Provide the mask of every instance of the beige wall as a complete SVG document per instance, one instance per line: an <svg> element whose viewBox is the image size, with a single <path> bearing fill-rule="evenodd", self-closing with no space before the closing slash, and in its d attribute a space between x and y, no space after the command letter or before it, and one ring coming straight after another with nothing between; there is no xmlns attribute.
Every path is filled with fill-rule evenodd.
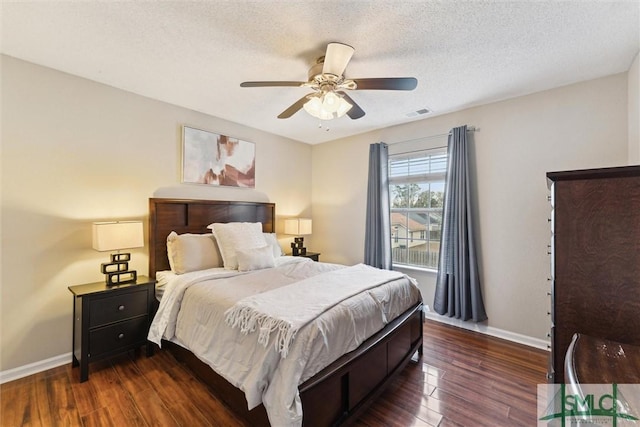
<svg viewBox="0 0 640 427"><path fill-rule="evenodd" d="M268 200L276 203L278 216L310 215L311 193L310 177L311 151L310 146L189 110L152 100L80 78L4 56L2 60L2 151L1 170L2 224L0 372L71 352L72 298L67 286L101 280L99 264L108 260L108 254L91 250L91 222L95 220L147 218L148 197L160 196L247 200ZM182 123L255 142L257 151L256 190L216 188L180 184L180 144ZM133 267L140 274L147 274L147 248L132 251Z"/></svg>
<svg viewBox="0 0 640 427"><path fill-rule="evenodd" d="M347 263L362 262L369 144L380 141L391 143L445 133L455 126L466 124L480 128L473 135L472 164L478 176L472 185L476 191L477 218L481 277L488 316L488 326L538 339L544 339L549 327L547 312L549 305L546 279L549 274L549 259L546 253L550 235L547 219L550 211L547 199L546 172L550 171L625 165L627 161L627 73L603 78L414 122L324 144L313 146L312 200L314 219L314 250L322 252L323 260ZM435 284L435 273L408 272L419 280L425 303L432 306ZM427 139L422 144L425 148L446 145L445 137Z"/></svg>
<svg viewBox="0 0 640 427"><path fill-rule="evenodd" d="M640 52L635 58L628 72L628 123L629 153L629 164L635 165L640 164Z"/></svg>

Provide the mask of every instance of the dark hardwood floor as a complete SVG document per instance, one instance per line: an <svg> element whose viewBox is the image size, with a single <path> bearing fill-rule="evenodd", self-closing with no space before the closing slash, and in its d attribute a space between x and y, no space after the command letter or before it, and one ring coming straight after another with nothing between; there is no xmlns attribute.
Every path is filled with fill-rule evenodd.
<svg viewBox="0 0 640 427"><path fill-rule="evenodd" d="M400 376L355 424L360 427L402 426L536 426L536 384L545 382L547 352L427 320L424 330L424 354L421 360L410 363ZM158 351L152 358L125 356L90 365L89 382L79 383L77 368L72 370L70 364L0 385L1 414L0 423L3 427L26 426L194 426L240 426L244 424L166 351Z"/></svg>

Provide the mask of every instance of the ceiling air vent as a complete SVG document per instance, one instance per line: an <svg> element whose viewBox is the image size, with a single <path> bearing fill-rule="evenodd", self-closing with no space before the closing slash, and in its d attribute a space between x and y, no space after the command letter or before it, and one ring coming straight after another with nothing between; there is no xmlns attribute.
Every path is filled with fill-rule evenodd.
<svg viewBox="0 0 640 427"><path fill-rule="evenodd" d="M429 108L424 108L422 109L421 109L407 113L407 117L416 117L416 116L428 114L432 112Z"/></svg>

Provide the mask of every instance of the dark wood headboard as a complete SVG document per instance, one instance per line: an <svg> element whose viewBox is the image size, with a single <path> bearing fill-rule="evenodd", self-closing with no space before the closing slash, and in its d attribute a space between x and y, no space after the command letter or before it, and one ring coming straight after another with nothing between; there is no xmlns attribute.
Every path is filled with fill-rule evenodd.
<svg viewBox="0 0 640 427"><path fill-rule="evenodd" d="M253 202L221 201L182 199L149 198L149 276L155 279L156 271L170 270L166 246L166 239L170 232L174 231L179 234L188 233L206 233L211 231L206 227L213 222L225 223L230 222L262 222L264 232L275 232L275 203Z"/></svg>

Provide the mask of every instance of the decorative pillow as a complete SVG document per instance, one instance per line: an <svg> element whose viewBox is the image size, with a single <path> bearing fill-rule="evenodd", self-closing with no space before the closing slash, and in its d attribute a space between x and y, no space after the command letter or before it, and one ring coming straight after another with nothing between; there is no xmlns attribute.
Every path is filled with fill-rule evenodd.
<svg viewBox="0 0 640 427"><path fill-rule="evenodd" d="M239 271L250 271L274 267L275 264L272 247L268 245L260 248L246 249L238 249L236 253Z"/></svg>
<svg viewBox="0 0 640 427"><path fill-rule="evenodd" d="M177 274L183 274L187 272L207 269L222 266L222 258L218 250L214 237L210 234L184 234L178 235L176 232L172 231L167 238L167 252L170 265L173 272Z"/></svg>
<svg viewBox="0 0 640 427"><path fill-rule="evenodd" d="M258 248L267 246L262 230L262 223L242 223L236 222L234 223L213 223L208 226L213 232L219 247L225 269L238 269L238 263L236 253L237 250L244 250Z"/></svg>
<svg viewBox="0 0 640 427"><path fill-rule="evenodd" d="M273 257L277 258L283 255L283 252L281 247L277 239L276 234L277 233L263 233L263 234L268 246L272 247Z"/></svg>

